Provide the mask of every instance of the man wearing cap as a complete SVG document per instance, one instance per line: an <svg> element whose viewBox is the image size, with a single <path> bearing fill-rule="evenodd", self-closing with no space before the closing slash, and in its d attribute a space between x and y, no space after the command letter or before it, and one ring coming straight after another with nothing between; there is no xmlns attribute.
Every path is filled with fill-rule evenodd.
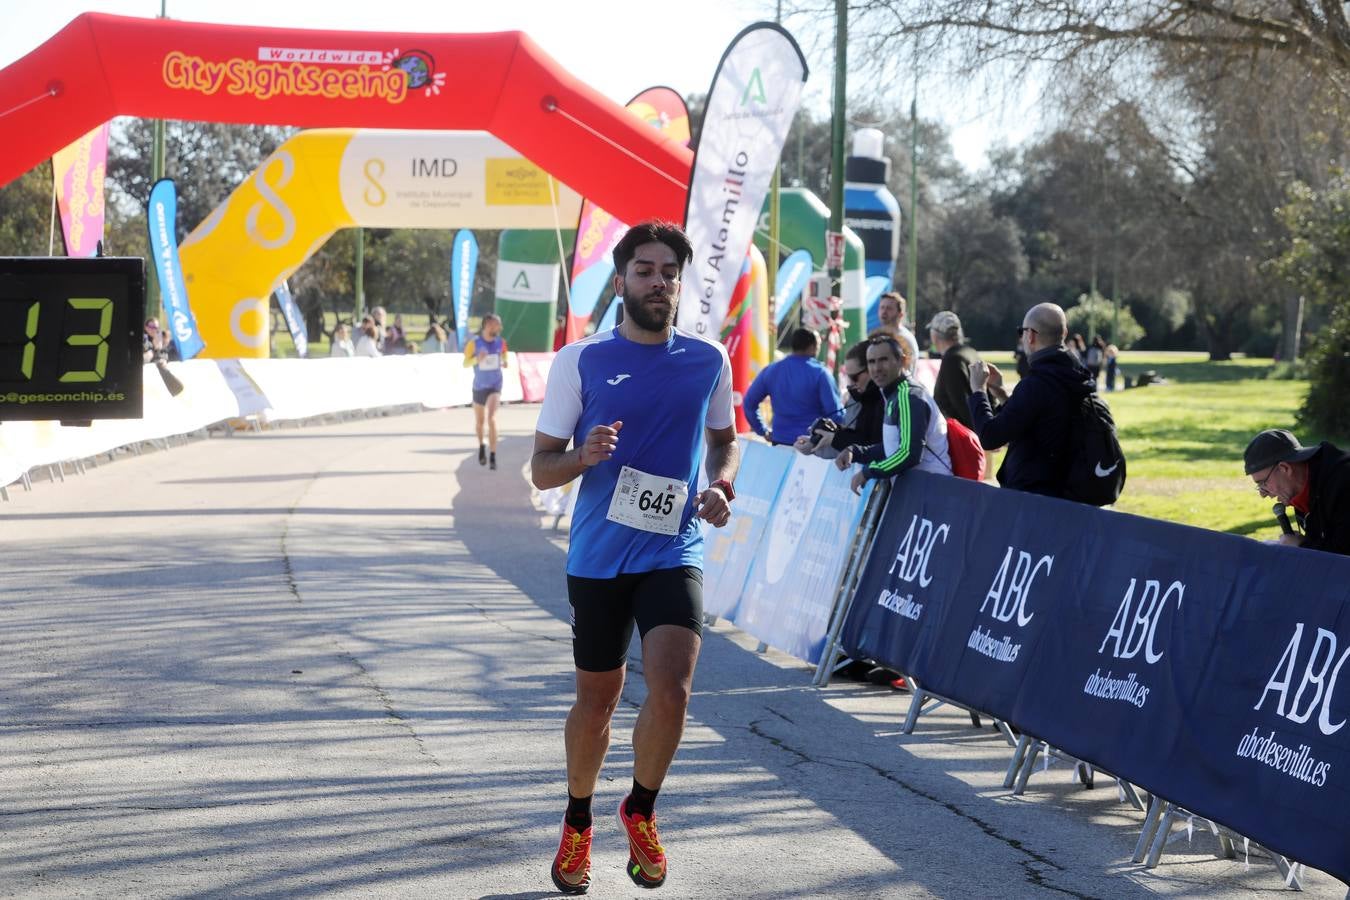
<svg viewBox="0 0 1350 900"><path fill-rule="evenodd" d="M933 396L943 416L956 419L973 431L973 421L968 400L972 392L970 385L970 367L981 359L977 351L966 342L960 318L952 311L941 311L934 315L928 326L931 348L940 354L941 361L936 379ZM993 388L991 399L995 409L1007 397L999 388Z"/></svg>
<svg viewBox="0 0 1350 900"><path fill-rule="evenodd" d="M1244 452L1244 467L1262 497L1275 497L1281 504L1293 506L1303 534L1283 534L1280 541L1284 544L1350 556L1350 455L1326 441L1312 447L1303 447L1291 432L1281 429L1264 430L1253 438Z"/></svg>

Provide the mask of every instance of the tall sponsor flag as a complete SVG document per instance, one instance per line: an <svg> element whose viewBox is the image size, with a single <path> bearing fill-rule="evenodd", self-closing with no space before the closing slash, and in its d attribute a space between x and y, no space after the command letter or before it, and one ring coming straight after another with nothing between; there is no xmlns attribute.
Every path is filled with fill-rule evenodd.
<svg viewBox="0 0 1350 900"><path fill-rule="evenodd" d="M776 342L776 333L770 323L770 312L771 298L769 294L767 264L760 249L752 243L750 248L751 274L751 307L749 314L750 377L752 378L773 361L773 354Z"/></svg>
<svg viewBox="0 0 1350 900"><path fill-rule="evenodd" d="M307 357L308 343L307 332L303 317L287 283L283 281L274 289L274 294L299 357L303 358Z"/></svg>
<svg viewBox="0 0 1350 900"><path fill-rule="evenodd" d="M152 253L166 318L164 326L168 328L182 360L192 359L205 348L190 307L181 267L176 234L176 187L172 179L162 179L154 185L150 194L147 218L150 249Z"/></svg>
<svg viewBox="0 0 1350 900"><path fill-rule="evenodd" d="M103 237L105 206L104 183L108 145L109 123L104 123L55 153L52 160L56 194L67 255L74 257L88 257L96 254L98 243Z"/></svg>
<svg viewBox="0 0 1350 900"><path fill-rule="evenodd" d="M686 227L695 253L683 281L677 323L682 329L712 338L718 337L775 167L798 104L807 73L807 64L795 40L779 25L760 22L743 30L727 49L712 82L693 167L686 211Z"/></svg>
<svg viewBox="0 0 1350 900"><path fill-rule="evenodd" d="M453 244L451 267L451 284L452 300L458 341L461 348L465 346L469 337L469 327L468 323L479 251L477 242L473 232L467 229L462 229L456 233Z"/></svg>
<svg viewBox="0 0 1350 900"><path fill-rule="evenodd" d="M779 267L775 314L775 325L781 325L794 305L800 298L814 270L814 262L810 251L803 249L797 249Z"/></svg>
<svg viewBox="0 0 1350 900"><path fill-rule="evenodd" d="M569 343L582 337L596 305L613 272L612 250L627 228L627 224L585 199L580 213L574 250L570 284L570 308L567 315L565 339ZM687 146L690 139L689 114L683 98L669 87L654 87L641 92L626 105L628 110L675 141Z"/></svg>
<svg viewBox="0 0 1350 900"><path fill-rule="evenodd" d="M737 433L746 433L751 430L743 410L743 398L751 380L750 337L752 317L749 312L753 303L752 290L753 282L752 259L747 253L738 279L735 284L727 317L723 324L722 340L726 347L732 370L732 381Z"/></svg>

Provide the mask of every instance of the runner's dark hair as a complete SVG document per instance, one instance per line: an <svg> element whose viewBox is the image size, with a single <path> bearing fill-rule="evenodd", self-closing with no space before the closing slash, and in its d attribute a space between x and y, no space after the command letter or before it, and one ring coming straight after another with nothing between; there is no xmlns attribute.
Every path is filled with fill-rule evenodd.
<svg viewBox="0 0 1350 900"><path fill-rule="evenodd" d="M616 273L623 276L638 247L644 244L656 242L663 243L673 251L681 270L692 258L692 245L681 227L671 222L660 220L648 220L632 226L615 247L612 255Z"/></svg>

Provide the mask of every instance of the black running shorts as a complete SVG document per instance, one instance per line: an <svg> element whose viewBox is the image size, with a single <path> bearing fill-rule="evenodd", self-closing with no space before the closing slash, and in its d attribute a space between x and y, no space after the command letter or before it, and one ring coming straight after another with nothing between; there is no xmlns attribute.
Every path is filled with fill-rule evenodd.
<svg viewBox="0 0 1350 900"><path fill-rule="evenodd" d="M572 613L574 662L578 669L593 672L609 672L624 665L635 622L643 638L652 628L666 624L684 627L701 636L703 575L698 567L686 566L632 574L620 574L612 578L596 579L567 575L568 590Z"/></svg>
<svg viewBox="0 0 1350 900"><path fill-rule="evenodd" d="M474 405L482 406L486 405L491 395L502 393L500 388L475 389L472 392L472 401Z"/></svg>

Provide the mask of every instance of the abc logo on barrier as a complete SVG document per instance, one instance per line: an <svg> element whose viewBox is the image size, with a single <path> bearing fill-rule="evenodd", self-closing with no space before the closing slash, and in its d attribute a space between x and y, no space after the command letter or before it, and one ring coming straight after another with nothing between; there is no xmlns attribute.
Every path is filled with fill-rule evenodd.
<svg viewBox="0 0 1350 900"><path fill-rule="evenodd" d="M928 566L934 546L940 539L944 544L951 528L945 523L936 527L930 519L920 517L916 514L912 518L907 532L897 547L894 559L888 571L890 575L897 575L901 580L912 584L917 577L920 587L928 587L933 578L928 572Z"/></svg>
<svg viewBox="0 0 1350 900"><path fill-rule="evenodd" d="M1000 622L1007 623L1016 617L1018 627L1025 627L1036 614L1026 612L1033 580L1044 570L1048 575L1053 565L1054 556L1043 556L1034 562L1031 554L1009 546L1002 563L979 611L984 614L986 606L990 607L990 615Z"/></svg>
<svg viewBox="0 0 1350 900"><path fill-rule="evenodd" d="M1349 646L1337 657L1338 643L1336 634L1320 627L1301 674L1296 674L1301 653L1304 622L1296 624L1293 634L1253 709L1258 712L1272 693L1278 699L1275 708L1276 714L1296 724L1305 724L1318 710L1318 727L1323 735L1333 735L1346 725L1346 719L1334 724L1330 720L1332 702L1340 673L1350 651ZM1288 694L1297 686L1291 698Z"/></svg>
<svg viewBox="0 0 1350 900"><path fill-rule="evenodd" d="M1155 664L1164 656L1163 652L1155 650L1154 641L1160 617L1169 600L1175 595L1175 605L1180 608L1186 585L1174 580L1163 593L1159 580L1147 580L1140 594L1137 607L1133 605L1137 579L1131 578L1128 588L1098 652L1103 653L1114 637L1113 657L1119 659L1132 659L1143 649L1148 664Z"/></svg>

